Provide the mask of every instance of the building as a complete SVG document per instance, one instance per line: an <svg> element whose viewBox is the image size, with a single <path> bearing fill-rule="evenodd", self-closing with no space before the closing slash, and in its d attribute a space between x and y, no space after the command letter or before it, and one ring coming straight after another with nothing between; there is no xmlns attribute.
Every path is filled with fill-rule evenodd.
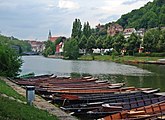
<svg viewBox="0 0 165 120"><path fill-rule="evenodd" d="M139 36L141 36L143 38L144 37L145 29L143 28L139 28L141 29L137 30L136 34Z"/></svg>
<svg viewBox="0 0 165 120"><path fill-rule="evenodd" d="M49 29L48 40L50 40L50 41L55 43L56 40L60 39L59 45L58 43L55 47L56 52L55 50L55 54L57 55L61 55L62 52L63 54L64 42L66 39L65 37L61 37L60 35L60 37L56 37L51 35L51 31Z"/></svg>
<svg viewBox="0 0 165 120"><path fill-rule="evenodd" d="M112 23L108 28L107 30L107 34L111 36L113 36L117 34L118 33L123 32L123 27L120 25L116 23Z"/></svg>
<svg viewBox="0 0 165 120"><path fill-rule="evenodd" d="M45 47L45 45L43 41L31 41L29 40L28 42L31 46L32 47L32 51L35 52L42 53L44 51Z"/></svg>
<svg viewBox="0 0 165 120"><path fill-rule="evenodd" d="M125 38L129 38L130 37L132 33L136 33L136 32L135 28L129 28L125 29L123 33Z"/></svg>

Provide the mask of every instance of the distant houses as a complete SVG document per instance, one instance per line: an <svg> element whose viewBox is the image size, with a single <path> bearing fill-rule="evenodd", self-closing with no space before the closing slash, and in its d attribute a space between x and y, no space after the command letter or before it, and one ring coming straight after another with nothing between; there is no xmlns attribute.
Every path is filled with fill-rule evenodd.
<svg viewBox="0 0 165 120"><path fill-rule="evenodd" d="M45 45L43 41L37 41L31 40L33 41L29 40L28 39L28 43L31 45L32 49L33 52L42 53L44 50L45 49Z"/></svg>
<svg viewBox="0 0 165 120"><path fill-rule="evenodd" d="M123 32L123 27L120 25L116 23L112 23L108 28L107 30L107 34L111 36L113 36L121 32Z"/></svg>
<svg viewBox="0 0 165 120"><path fill-rule="evenodd" d="M61 37L56 37L51 35L51 31L49 29L48 40L50 41L54 43L55 43L55 54L57 55L61 55L62 54L64 50L63 51L64 47L64 42L66 39L66 37L63 37L59 36Z"/></svg>

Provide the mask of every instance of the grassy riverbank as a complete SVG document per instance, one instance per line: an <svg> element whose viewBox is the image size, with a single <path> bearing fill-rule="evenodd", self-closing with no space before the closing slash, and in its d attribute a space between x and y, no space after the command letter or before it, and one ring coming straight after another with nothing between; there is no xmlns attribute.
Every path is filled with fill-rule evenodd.
<svg viewBox="0 0 165 120"><path fill-rule="evenodd" d="M54 116L49 114L48 112L41 110L38 109L32 106L18 102L16 99L18 99L22 101L25 101L25 99L24 97L20 95L4 82L5 81L0 80L0 116L0 120L58 120L57 117ZM9 97L3 97L1 94L5 94ZM13 99L9 98L11 97L15 98Z"/></svg>
<svg viewBox="0 0 165 120"><path fill-rule="evenodd" d="M158 61L156 60L163 58L161 57L143 57L129 56L116 56L102 55L90 56L92 55L84 55L80 57L79 60L94 60L107 61L122 62L137 62L137 61L141 62L154 61Z"/></svg>

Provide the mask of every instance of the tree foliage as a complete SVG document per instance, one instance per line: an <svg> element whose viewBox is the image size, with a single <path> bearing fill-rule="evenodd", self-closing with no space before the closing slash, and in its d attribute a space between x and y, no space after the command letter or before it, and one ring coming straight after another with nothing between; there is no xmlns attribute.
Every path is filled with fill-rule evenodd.
<svg viewBox="0 0 165 120"><path fill-rule="evenodd" d="M69 40L65 41L64 51L64 55L65 57L70 59L74 59L74 60L78 58L79 54L79 49L77 40L74 38L70 38Z"/></svg>
<svg viewBox="0 0 165 120"><path fill-rule="evenodd" d="M74 38L78 37L79 39L81 37L82 29L81 31L82 27L80 19L75 19L75 22L74 20L73 25L71 37Z"/></svg>
<svg viewBox="0 0 165 120"><path fill-rule="evenodd" d="M161 26L165 26L165 0L155 0L152 2L147 3L144 7L140 8L141 9L134 10L131 12L127 14L123 15L122 16L117 22L117 23L121 25L125 28L131 27L135 27L137 29L141 28L145 28L147 29Z"/></svg>
<svg viewBox="0 0 165 120"><path fill-rule="evenodd" d="M0 44L3 44L9 46L13 46L13 45L21 47L20 48L20 52L27 52L31 51L31 45L26 41L20 40L16 38L12 37L14 36L8 37L1 35L0 36Z"/></svg>
<svg viewBox="0 0 165 120"><path fill-rule="evenodd" d="M0 44L0 76L6 76L10 77L17 76L21 70L20 71L21 64L22 66L22 61L18 54L12 49L6 45L4 45Z"/></svg>

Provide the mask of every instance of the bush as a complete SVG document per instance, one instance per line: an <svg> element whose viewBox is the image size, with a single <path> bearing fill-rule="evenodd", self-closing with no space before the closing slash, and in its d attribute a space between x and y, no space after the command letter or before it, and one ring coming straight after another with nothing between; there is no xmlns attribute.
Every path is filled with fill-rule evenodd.
<svg viewBox="0 0 165 120"><path fill-rule="evenodd" d="M4 45L1 45L0 43L0 69L1 67L0 72L0 76L5 76L12 77L17 76L20 71L21 71L20 68L22 64L22 61L19 55L12 49Z"/></svg>

